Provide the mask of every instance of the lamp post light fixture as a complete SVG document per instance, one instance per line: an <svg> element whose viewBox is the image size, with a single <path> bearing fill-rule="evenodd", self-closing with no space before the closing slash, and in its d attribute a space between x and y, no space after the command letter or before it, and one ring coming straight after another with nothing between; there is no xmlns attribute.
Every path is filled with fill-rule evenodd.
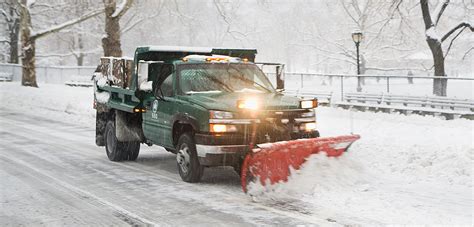
<svg viewBox="0 0 474 227"><path fill-rule="evenodd" d="M361 42L363 38L363 36L362 32L358 31L356 31L352 33L352 38L356 46L357 68L357 75L359 75L360 75L360 68L359 51L359 47ZM361 78L358 76L357 79L357 92L361 92L362 91L361 82Z"/></svg>

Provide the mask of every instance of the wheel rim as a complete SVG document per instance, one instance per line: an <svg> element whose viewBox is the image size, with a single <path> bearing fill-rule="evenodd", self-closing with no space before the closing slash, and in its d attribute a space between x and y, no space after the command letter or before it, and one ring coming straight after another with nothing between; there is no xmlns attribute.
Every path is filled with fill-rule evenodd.
<svg viewBox="0 0 474 227"><path fill-rule="evenodd" d="M115 151L115 145L116 145L114 140L114 138L115 140L114 135L112 130L109 130L107 133L106 143L107 149L107 153L110 154L114 149Z"/></svg>
<svg viewBox="0 0 474 227"><path fill-rule="evenodd" d="M180 147L176 157L177 158L177 162L180 168L182 173L185 175L187 175L189 171L190 161L190 152L189 148L187 144L182 144Z"/></svg>

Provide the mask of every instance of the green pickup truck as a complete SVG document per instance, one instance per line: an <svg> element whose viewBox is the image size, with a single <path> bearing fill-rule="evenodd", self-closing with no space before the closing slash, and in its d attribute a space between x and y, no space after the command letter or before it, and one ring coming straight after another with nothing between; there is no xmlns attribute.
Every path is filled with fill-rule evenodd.
<svg viewBox="0 0 474 227"><path fill-rule="evenodd" d="M96 120L96 145L105 147L108 158L112 161L135 160L138 156L141 143L162 146L168 151L176 154L178 171L182 179L187 182L198 182L203 175L204 167L221 166L232 166L239 173L243 159L255 144L262 144L280 141L319 137L319 133L316 129L315 113L314 109L317 105L317 100L301 100L295 97L284 95L280 89L275 89L255 59L257 51L252 49L199 48L145 46L136 48L134 59L118 58L103 58L94 75L94 106L97 111Z"/></svg>

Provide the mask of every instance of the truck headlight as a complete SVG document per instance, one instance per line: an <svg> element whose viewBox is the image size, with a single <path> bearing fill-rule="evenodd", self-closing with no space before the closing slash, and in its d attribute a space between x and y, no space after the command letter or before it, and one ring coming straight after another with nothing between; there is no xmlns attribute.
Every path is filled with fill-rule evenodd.
<svg viewBox="0 0 474 227"><path fill-rule="evenodd" d="M259 108L259 103L257 99L251 98L247 98L249 99L239 100L237 102L237 108L242 109L248 109L255 110Z"/></svg>
<svg viewBox="0 0 474 227"><path fill-rule="evenodd" d="M316 122L310 122L306 123L302 123L300 126L300 130L308 132L315 131L316 129Z"/></svg>
<svg viewBox="0 0 474 227"><path fill-rule="evenodd" d="M237 131L237 127L235 125L223 124L210 124L210 132L220 133L229 132L235 132Z"/></svg>
<svg viewBox="0 0 474 227"><path fill-rule="evenodd" d="M210 115L210 119L229 119L233 118L233 114L230 112L222 111L218 111L213 110L209 111Z"/></svg>
<svg viewBox="0 0 474 227"><path fill-rule="evenodd" d="M317 99L314 99L310 100L302 100L300 103L301 108L303 109L307 109L316 108L318 103L317 104Z"/></svg>

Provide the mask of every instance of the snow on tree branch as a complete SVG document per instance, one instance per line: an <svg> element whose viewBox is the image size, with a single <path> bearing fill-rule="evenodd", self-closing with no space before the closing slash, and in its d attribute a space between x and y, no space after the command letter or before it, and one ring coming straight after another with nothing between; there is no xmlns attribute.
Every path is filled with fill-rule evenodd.
<svg viewBox="0 0 474 227"><path fill-rule="evenodd" d="M1 12L2 16L3 14L7 22L10 22L11 20L11 19L7 13L6 13L4 9L0 9L0 14Z"/></svg>
<svg viewBox="0 0 474 227"><path fill-rule="evenodd" d="M428 29L427 28L425 35L426 33L427 38L439 41L440 39L440 37L436 30L434 26L433 26Z"/></svg>
<svg viewBox="0 0 474 227"><path fill-rule="evenodd" d="M31 36L31 38L36 39L49 34L52 33L56 32L62 29L73 25L79 23L88 19L96 16L102 13L103 13L104 9L100 9L100 10L93 11L78 18L68 21L64 23L45 30L34 33Z"/></svg>
<svg viewBox="0 0 474 227"><path fill-rule="evenodd" d="M131 6L133 2L133 0L122 0L122 2L117 6L115 12L110 16L114 18L116 17L120 17L124 15Z"/></svg>

